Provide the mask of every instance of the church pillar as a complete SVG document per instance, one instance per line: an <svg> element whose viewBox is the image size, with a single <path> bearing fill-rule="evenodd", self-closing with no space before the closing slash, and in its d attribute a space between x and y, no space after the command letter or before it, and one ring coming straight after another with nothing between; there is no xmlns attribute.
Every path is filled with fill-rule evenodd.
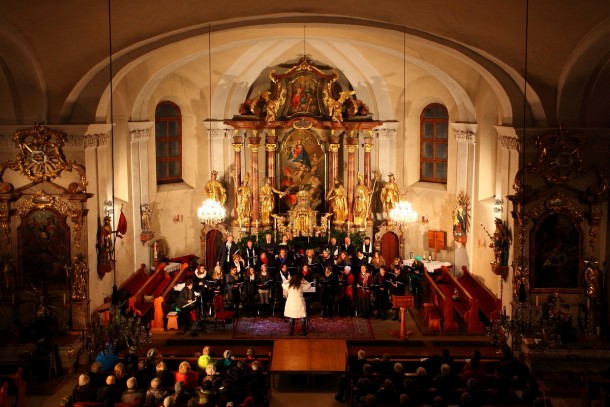
<svg viewBox="0 0 610 407"><path fill-rule="evenodd" d="M233 173L234 183L233 193L234 199L234 207L235 217L237 220L237 198L235 194L237 190L241 184L241 153L243 142L243 137L238 135L238 131L236 129L232 145L234 153L234 175Z"/></svg>
<svg viewBox="0 0 610 407"><path fill-rule="evenodd" d="M475 156L476 134L477 125L465 123L452 123L457 146L456 169L456 194L465 193L471 202L473 201L475 182L474 183L476 161ZM472 270L472 264L471 260L474 246L474 238L463 240L455 242L455 266L454 270L461 270L462 266L467 266L469 270ZM474 205L471 204L469 209L472 215L470 219L474 219ZM470 230L466 234L473 236L472 225ZM475 224L471 221L471 225Z"/></svg>
<svg viewBox="0 0 610 407"><path fill-rule="evenodd" d="M148 188L149 184L148 172L148 144L151 130L154 124L153 122L130 122L128 125L130 133L131 153L131 180L132 199L130 203L132 206L134 237L138 236L142 238L141 206L148 203L151 208L154 206L150 201ZM150 259L147 245L139 244L138 239L134 238L133 243L134 251L134 259L133 269L137 270L140 264L147 264ZM153 235L148 235L151 239Z"/></svg>
<svg viewBox="0 0 610 407"><path fill-rule="evenodd" d="M353 137L353 132L351 137L347 138L348 162L347 187L348 218L348 222L353 222L353 203L354 199L355 179L355 154L358 149L358 143L357 137Z"/></svg>
<svg viewBox="0 0 610 407"><path fill-rule="evenodd" d="M260 137L258 135L258 131L254 129L253 135L248 138L249 146L251 150L252 181L252 189L253 197L251 219L251 223L256 229L259 225L259 181L258 158L258 150L260 141Z"/></svg>
<svg viewBox="0 0 610 407"><path fill-rule="evenodd" d="M275 130L271 130L271 134L267 134L265 143L266 161L266 176L271 179L271 185L275 186L275 152L277 148Z"/></svg>
<svg viewBox="0 0 610 407"><path fill-rule="evenodd" d="M371 190L371 154L373 146L373 139L371 133L371 131L367 131L364 141L363 147L364 149L364 171L363 176L365 185Z"/></svg>

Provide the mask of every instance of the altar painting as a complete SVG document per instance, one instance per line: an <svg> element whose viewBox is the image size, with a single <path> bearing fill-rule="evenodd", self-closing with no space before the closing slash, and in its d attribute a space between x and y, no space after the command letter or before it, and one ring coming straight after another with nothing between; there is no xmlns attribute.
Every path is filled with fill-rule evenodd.
<svg viewBox="0 0 610 407"><path fill-rule="evenodd" d="M64 218L52 210L31 210L24 218L18 232L19 236L20 255L21 267L23 271L23 282L24 286L37 285L66 285L66 272L65 267L69 262L69 230Z"/></svg>
<svg viewBox="0 0 610 407"><path fill-rule="evenodd" d="M280 212L284 213L292 209L297 202L297 193L302 190L308 191L311 197L311 208L319 212L323 212L324 207L323 203L325 194L325 154L314 132L303 129L298 129L290 133L283 142L279 154L279 170L280 190L288 192L280 201Z"/></svg>
<svg viewBox="0 0 610 407"><path fill-rule="evenodd" d="M304 73L293 78L288 84L287 88L288 92L286 116L291 116L297 114L310 114L316 116L321 116L318 94L319 79L309 73Z"/></svg>

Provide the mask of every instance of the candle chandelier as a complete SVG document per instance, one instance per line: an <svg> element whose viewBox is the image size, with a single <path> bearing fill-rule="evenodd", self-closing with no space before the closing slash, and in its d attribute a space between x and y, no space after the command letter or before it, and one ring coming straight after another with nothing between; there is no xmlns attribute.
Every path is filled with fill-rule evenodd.
<svg viewBox="0 0 610 407"><path fill-rule="evenodd" d="M198 209L197 214L199 220L202 224L207 225L213 226L219 224L225 219L226 215L226 210L219 202L211 198L207 198L203 203Z"/></svg>
<svg viewBox="0 0 610 407"><path fill-rule="evenodd" d="M418 214L413 208L410 202L406 200L400 200L389 213L390 219L394 222L401 226L407 224L416 222L418 219Z"/></svg>

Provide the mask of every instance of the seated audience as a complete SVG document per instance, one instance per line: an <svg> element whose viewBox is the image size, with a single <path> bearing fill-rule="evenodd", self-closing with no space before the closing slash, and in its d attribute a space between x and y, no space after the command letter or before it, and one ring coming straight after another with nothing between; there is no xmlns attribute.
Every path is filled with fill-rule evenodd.
<svg viewBox="0 0 610 407"><path fill-rule="evenodd" d="M163 401L163 400L167 395L167 390L160 389L161 381L157 376L151 380L150 384L150 388L147 390L146 395L145 403L146 407L152 407L156 406Z"/></svg>
<svg viewBox="0 0 610 407"><path fill-rule="evenodd" d="M92 387L90 381L90 377L85 374L81 374L79 377L77 386L73 389L72 398L73 402L93 402L97 401L97 393L96 389Z"/></svg>
<svg viewBox="0 0 610 407"><path fill-rule="evenodd" d="M144 391L138 388L137 379L136 381L135 377L130 377L126 382L127 390L123 391L121 398L121 402L126 403L135 403L137 402L139 406L143 405L145 400L145 395Z"/></svg>
<svg viewBox="0 0 610 407"><path fill-rule="evenodd" d="M183 386L180 387L185 390L192 390L196 388L198 384L199 378L198 374L191 370L190 362L184 361L180 363L178 370L175 374L175 382L177 383L182 382Z"/></svg>

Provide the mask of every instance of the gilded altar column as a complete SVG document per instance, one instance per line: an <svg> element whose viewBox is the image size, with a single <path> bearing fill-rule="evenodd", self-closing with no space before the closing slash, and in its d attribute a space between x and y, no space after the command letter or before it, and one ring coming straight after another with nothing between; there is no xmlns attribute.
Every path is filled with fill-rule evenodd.
<svg viewBox="0 0 610 407"><path fill-rule="evenodd" d="M251 151L252 180L253 205L251 215L252 217L251 222L251 226L258 227L260 223L259 220L259 181L258 158L258 150L260 141L260 137L258 137L258 131L254 130L252 136L248 140Z"/></svg>
<svg viewBox="0 0 610 407"><path fill-rule="evenodd" d="M267 135L265 143L266 161L266 176L271 179L271 185L275 186L275 152L277 148L275 130L271 130L271 134Z"/></svg>
<svg viewBox="0 0 610 407"><path fill-rule="evenodd" d="M354 185L355 177L355 154L358 148L357 142L357 138L353 137L349 137L347 145L348 155L348 161L347 188L348 217L348 222L353 222L353 207L354 195L355 183Z"/></svg>
<svg viewBox="0 0 610 407"><path fill-rule="evenodd" d="M330 177L328 181L331 185L335 182L333 181L338 178L339 161L338 157L338 153L340 145L340 137L335 130L332 130L329 139L329 175Z"/></svg>
<svg viewBox="0 0 610 407"><path fill-rule="evenodd" d="M373 140L372 135L370 131L368 131L365 137L363 146L364 150L364 183L370 190L372 186L371 183L371 153L373 146Z"/></svg>
<svg viewBox="0 0 610 407"><path fill-rule="evenodd" d="M236 129L232 144L234 152L234 190L233 188L235 214L237 217L237 196L235 195L237 190L241 184L241 151L243 143L243 136L238 136L238 132Z"/></svg>

